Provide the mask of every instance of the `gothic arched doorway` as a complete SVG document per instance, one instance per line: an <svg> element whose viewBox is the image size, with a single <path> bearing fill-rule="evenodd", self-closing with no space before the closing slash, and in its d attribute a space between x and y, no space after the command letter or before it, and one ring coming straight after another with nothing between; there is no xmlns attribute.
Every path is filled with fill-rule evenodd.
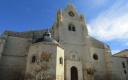
<svg viewBox="0 0 128 80"><path fill-rule="evenodd" d="M71 66L71 80L78 80L78 72L77 68L73 66L72 68Z"/></svg>

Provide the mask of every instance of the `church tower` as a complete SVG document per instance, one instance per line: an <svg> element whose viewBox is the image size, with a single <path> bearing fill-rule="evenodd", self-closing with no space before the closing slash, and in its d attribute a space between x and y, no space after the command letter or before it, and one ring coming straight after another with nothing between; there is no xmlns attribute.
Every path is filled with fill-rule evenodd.
<svg viewBox="0 0 128 80"><path fill-rule="evenodd" d="M88 41L86 37L88 36L88 32L87 28L83 15L79 15L76 10L72 4L68 5L63 11L59 10L58 10L57 14L57 18L55 23L52 28L53 36L60 44L64 49L65 50L64 55L65 53L65 80L84 80L88 78L86 77L85 79L86 72L82 70L85 70L86 61L90 60L89 59L89 51L87 47L88 43Z"/></svg>
<svg viewBox="0 0 128 80"><path fill-rule="evenodd" d="M73 6L73 4L72 6L71 4L67 6L63 11L59 10L58 10L57 14L57 18L55 23L53 27L54 37L56 39L60 42L71 43L73 44L83 42L84 40L83 36L87 36L88 34L87 28L85 24L85 21L83 15L79 15L76 10Z"/></svg>

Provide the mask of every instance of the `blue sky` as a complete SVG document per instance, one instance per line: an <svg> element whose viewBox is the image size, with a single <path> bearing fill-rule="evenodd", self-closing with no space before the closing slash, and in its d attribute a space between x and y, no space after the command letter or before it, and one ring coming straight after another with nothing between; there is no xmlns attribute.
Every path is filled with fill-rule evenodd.
<svg viewBox="0 0 128 80"><path fill-rule="evenodd" d="M111 48L113 53L118 52L123 49L128 48L128 0L72 0L73 5L74 5L79 13L84 14L85 18L86 18L87 26L89 30L89 34L94 37L108 44ZM69 2L71 0L0 0L0 33L1 33L6 30L19 31L37 30L51 27L55 20L56 16L56 12L59 8L64 9Z"/></svg>

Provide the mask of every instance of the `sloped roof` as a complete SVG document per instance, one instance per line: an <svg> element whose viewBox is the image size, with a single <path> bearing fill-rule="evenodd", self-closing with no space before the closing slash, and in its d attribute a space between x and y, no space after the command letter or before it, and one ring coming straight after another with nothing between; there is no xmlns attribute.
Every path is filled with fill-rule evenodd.
<svg viewBox="0 0 128 80"><path fill-rule="evenodd" d="M91 43L91 46L94 47L98 48L105 49L105 45L104 47L105 44L102 42L90 36L89 39Z"/></svg>
<svg viewBox="0 0 128 80"><path fill-rule="evenodd" d="M5 35L17 37L28 38L34 38L32 37L36 38L41 36L48 30L45 29L43 30L39 30L31 31L19 32L9 31L5 31L4 34Z"/></svg>

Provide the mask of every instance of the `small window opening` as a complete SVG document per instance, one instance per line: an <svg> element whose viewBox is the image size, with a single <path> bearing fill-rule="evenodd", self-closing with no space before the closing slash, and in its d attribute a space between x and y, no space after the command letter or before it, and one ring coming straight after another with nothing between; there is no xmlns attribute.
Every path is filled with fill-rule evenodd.
<svg viewBox="0 0 128 80"><path fill-rule="evenodd" d="M70 32L72 30L71 27L71 26L68 27L69 29Z"/></svg>
<svg viewBox="0 0 128 80"><path fill-rule="evenodd" d="M122 62L123 69L124 68L126 68L125 63L126 62Z"/></svg>
<svg viewBox="0 0 128 80"><path fill-rule="evenodd" d="M127 74L127 72L128 71L124 70L124 74Z"/></svg>
<svg viewBox="0 0 128 80"><path fill-rule="evenodd" d="M96 54L94 54L93 57L94 60L98 60L98 55Z"/></svg>
<svg viewBox="0 0 128 80"><path fill-rule="evenodd" d="M76 31L75 27L72 27L72 31Z"/></svg>
<svg viewBox="0 0 128 80"><path fill-rule="evenodd" d="M59 61L60 61L60 64L63 64L63 58L61 57Z"/></svg>
<svg viewBox="0 0 128 80"><path fill-rule="evenodd" d="M32 59L32 63L35 63L36 61L36 56L33 56Z"/></svg>
<svg viewBox="0 0 128 80"><path fill-rule="evenodd" d="M69 24L68 28L70 32L71 31L76 31L76 29L74 25L73 24Z"/></svg>

